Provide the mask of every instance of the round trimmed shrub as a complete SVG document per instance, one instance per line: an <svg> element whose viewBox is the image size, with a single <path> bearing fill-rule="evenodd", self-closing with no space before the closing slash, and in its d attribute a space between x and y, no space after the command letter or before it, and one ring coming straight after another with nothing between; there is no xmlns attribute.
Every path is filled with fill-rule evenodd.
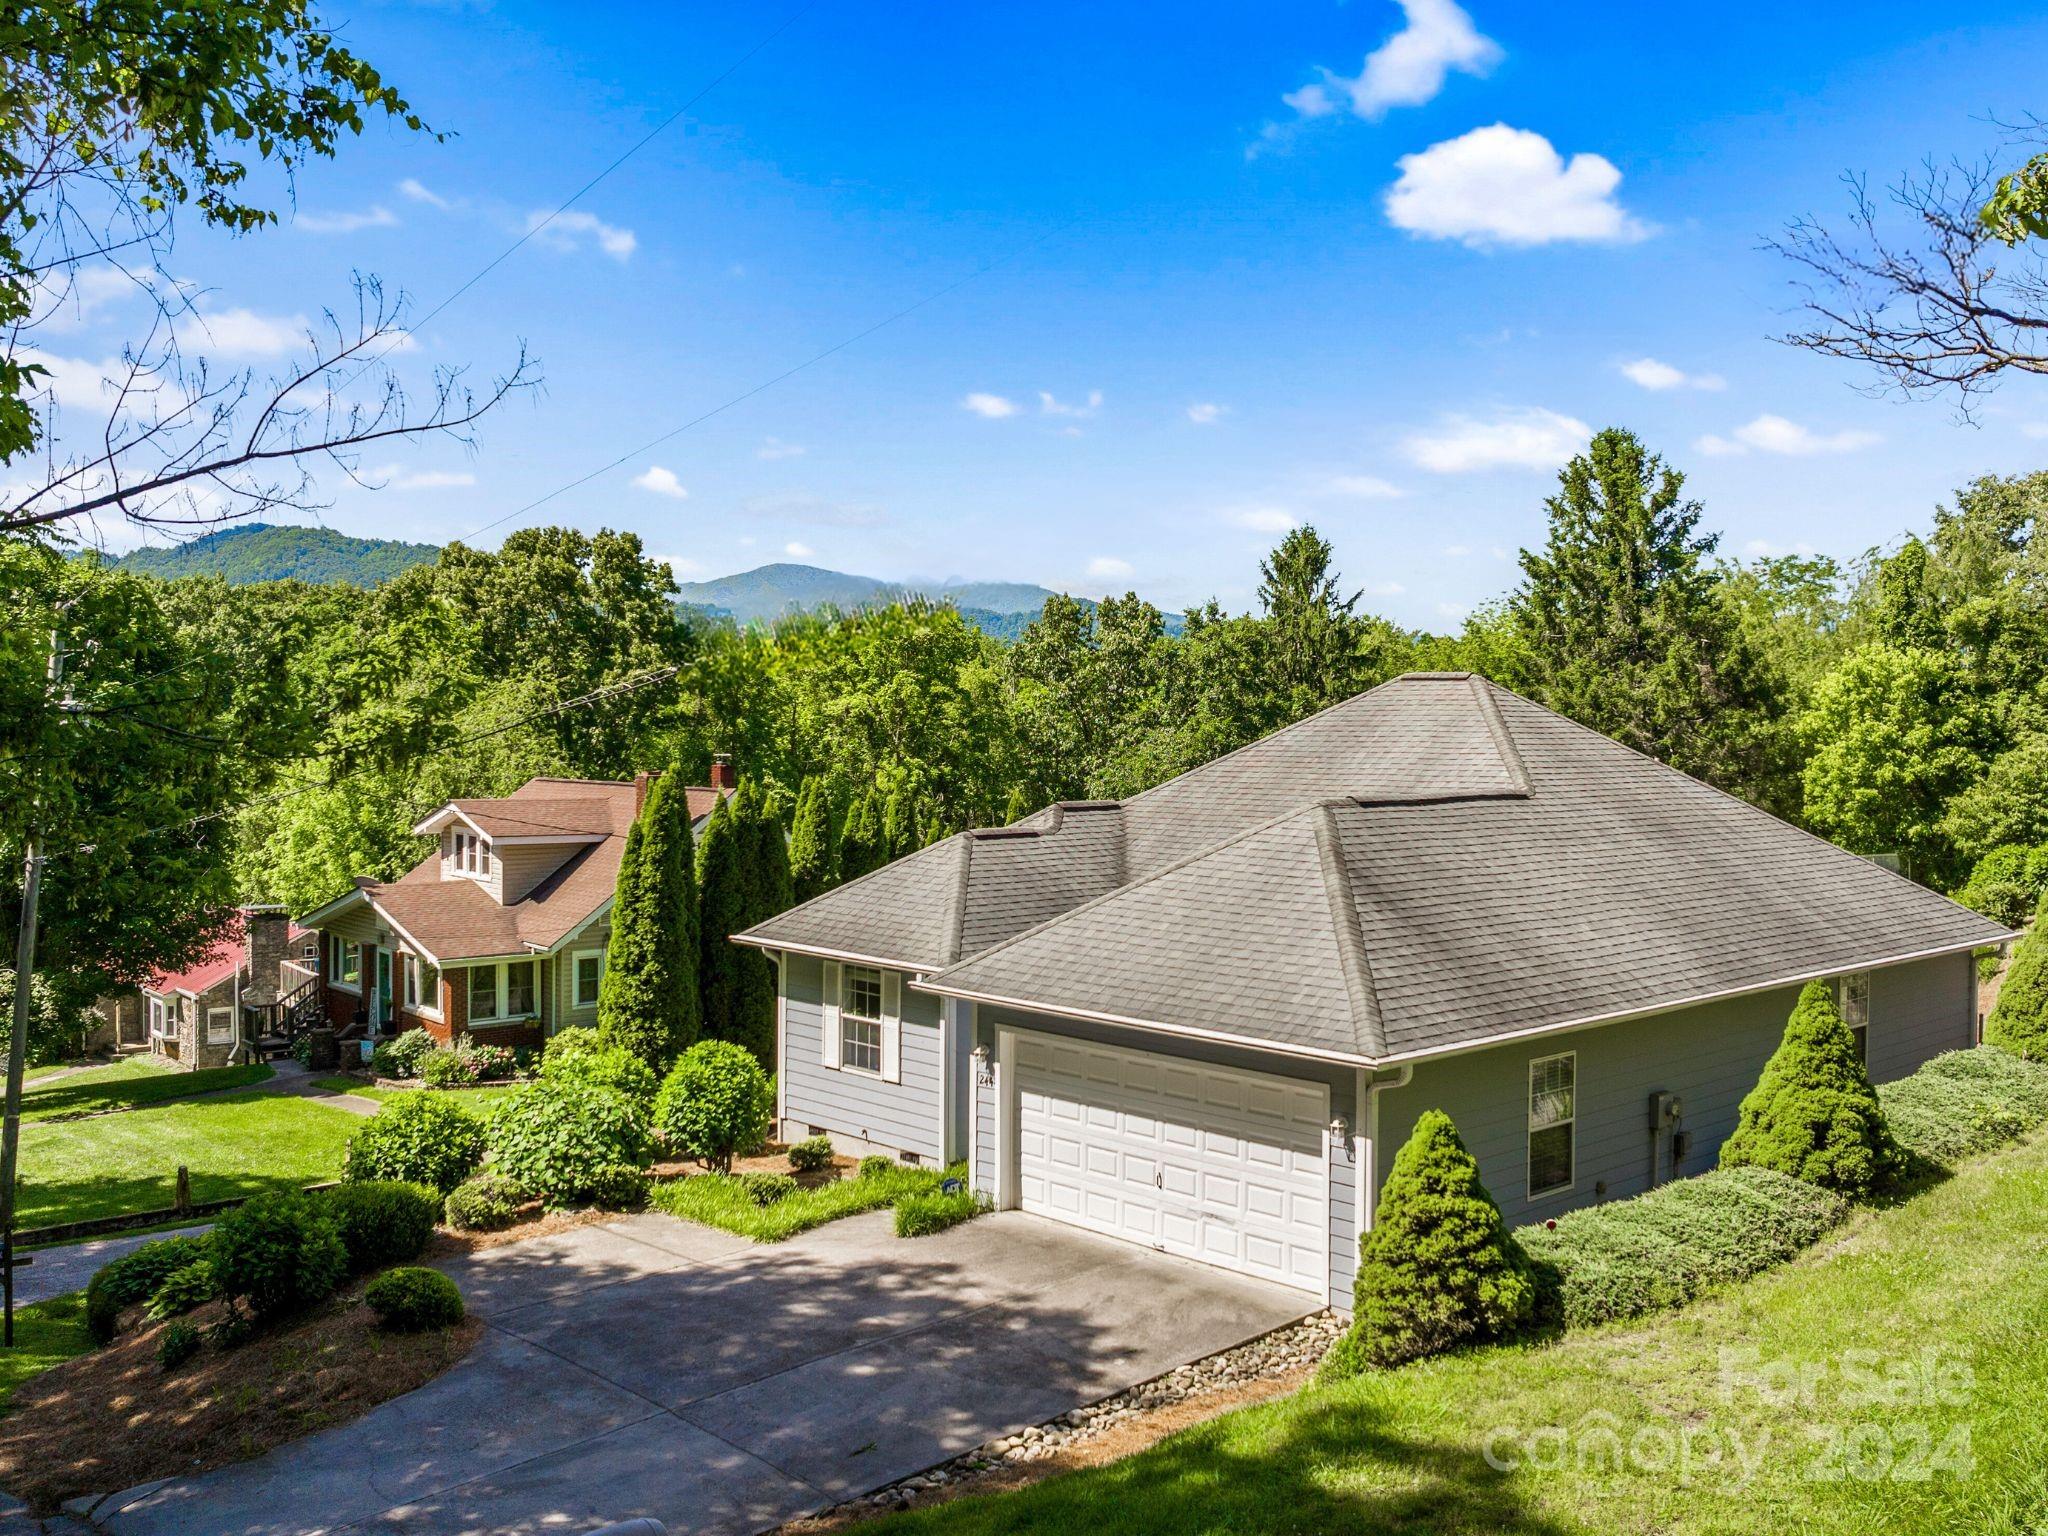
<svg viewBox="0 0 2048 1536"><path fill-rule="evenodd" d="M213 1230L214 1267L223 1296L246 1300L258 1319L268 1321L318 1302L335 1290L347 1272L348 1256L333 1210L319 1197L296 1191L260 1194L222 1215Z"/></svg>
<svg viewBox="0 0 2048 1536"><path fill-rule="evenodd" d="M371 1059L371 1069L376 1076L395 1078L411 1078L419 1076L424 1060L439 1049L436 1041L425 1029L415 1027L401 1033L393 1039L375 1046Z"/></svg>
<svg viewBox="0 0 2048 1536"><path fill-rule="evenodd" d="M210 1258L203 1258L170 1273L152 1293L145 1307L145 1314L151 1321L160 1321L179 1316L220 1296L220 1286Z"/></svg>
<svg viewBox="0 0 2048 1536"><path fill-rule="evenodd" d="M1877 1095L1838 1010L1830 983L1818 980L1804 986L1787 1025L1783 1041L1766 1064L1759 1082L1740 1104L1737 1127L1720 1149L1720 1167L1767 1167L1853 1198L1892 1181L1904 1169L1904 1160L1887 1127Z"/></svg>
<svg viewBox="0 0 2048 1536"><path fill-rule="evenodd" d="M1467 1343L1502 1337L1532 1318L1537 1288L1527 1259L1506 1228L1502 1214L1480 1179L1478 1167L1445 1112L1425 1111L1396 1157L1379 1202L1374 1226L1361 1240L1353 1325L1327 1357L1324 1372L1332 1377L1355 1374L1367 1366L1392 1366Z"/></svg>
<svg viewBox="0 0 2048 1536"><path fill-rule="evenodd" d="M202 1337L196 1326L189 1322L178 1319L166 1327L160 1337L157 1352L160 1368L167 1372L174 1370L194 1357L200 1350Z"/></svg>
<svg viewBox="0 0 2048 1536"><path fill-rule="evenodd" d="M833 1148L828 1136L813 1136L790 1147L788 1153L788 1159L792 1169L798 1172L808 1172L820 1170L830 1166L833 1160Z"/></svg>
<svg viewBox="0 0 2048 1536"><path fill-rule="evenodd" d="M733 1158L766 1140L772 1113L772 1084L750 1051L731 1042L707 1039L685 1051L662 1084L654 1108L655 1127L673 1150L701 1161L716 1172L729 1172Z"/></svg>
<svg viewBox="0 0 2048 1536"><path fill-rule="evenodd" d="M118 1314L124 1307L147 1300L173 1273L210 1258L211 1244L207 1237L186 1236L161 1239L146 1244L98 1269L88 1284L85 1301L85 1318L88 1331L97 1343L104 1344L115 1336Z"/></svg>
<svg viewBox="0 0 2048 1536"><path fill-rule="evenodd" d="M554 1207L590 1203L620 1165L642 1168L651 1160L646 1117L627 1095L584 1083L545 1079L519 1089L498 1102L490 1115L488 1135L493 1168Z"/></svg>
<svg viewBox="0 0 2048 1536"><path fill-rule="evenodd" d="M501 1230L513 1224L529 1195L516 1182L502 1174L486 1169L466 1180L446 1196L444 1210L449 1225L461 1231L484 1232Z"/></svg>
<svg viewBox="0 0 2048 1536"><path fill-rule="evenodd" d="M482 1123L462 1106L441 1095L419 1090L394 1098L347 1138L343 1175L345 1181L400 1181L425 1185L445 1195L479 1165L487 1141Z"/></svg>
<svg viewBox="0 0 2048 1536"><path fill-rule="evenodd" d="M649 1199L649 1184L647 1174L640 1168L624 1164L617 1164L599 1170L587 1194L589 1203L604 1210L635 1211L644 1208Z"/></svg>
<svg viewBox="0 0 2048 1536"><path fill-rule="evenodd" d="M870 1154L861 1158L857 1166L857 1177L861 1179L872 1179L890 1174L899 1166L894 1158L881 1154Z"/></svg>
<svg viewBox="0 0 2048 1536"><path fill-rule="evenodd" d="M562 1031L550 1039L541 1060L540 1075L543 1080L580 1082L619 1091L635 1102L644 1114L651 1112L660 1082L653 1069L635 1053L623 1047L606 1043L597 1030L583 1026Z"/></svg>
<svg viewBox="0 0 2048 1536"><path fill-rule="evenodd" d="M455 1282L436 1270L418 1267L398 1267L378 1275L365 1289L364 1300L377 1315L380 1327L397 1332L416 1332L449 1327L463 1319L465 1305Z"/></svg>
<svg viewBox="0 0 2048 1536"><path fill-rule="evenodd" d="M2048 923L2037 913L2032 929L2023 937L2000 985L1999 995L1985 1027L1984 1041L2030 1061L2048 1060Z"/></svg>
<svg viewBox="0 0 2048 1536"><path fill-rule="evenodd" d="M751 1171L738 1176L740 1188L756 1205L766 1207L797 1192L799 1187L794 1179L786 1174L763 1171Z"/></svg>
<svg viewBox="0 0 2048 1536"><path fill-rule="evenodd" d="M429 1241L441 1213L442 1195L426 1185L396 1181L362 1181L342 1184L323 1196L339 1227L352 1272L359 1273L417 1258Z"/></svg>

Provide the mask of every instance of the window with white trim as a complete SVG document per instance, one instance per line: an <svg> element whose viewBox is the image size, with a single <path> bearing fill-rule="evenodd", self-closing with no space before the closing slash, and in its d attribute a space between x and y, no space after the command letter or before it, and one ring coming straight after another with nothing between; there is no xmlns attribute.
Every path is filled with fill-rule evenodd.
<svg viewBox="0 0 2048 1536"><path fill-rule="evenodd" d="M452 833L451 854L451 865L458 873L488 879L492 873L492 849L489 839L473 831L457 830Z"/></svg>
<svg viewBox="0 0 2048 1536"><path fill-rule="evenodd" d="M468 1019L471 1024L517 1020L536 1016L536 960L525 959L475 965L468 969Z"/></svg>
<svg viewBox="0 0 2048 1536"><path fill-rule="evenodd" d="M333 962L330 975L331 983L353 990L360 989L360 951L358 947L339 935L333 935L331 939L333 950Z"/></svg>
<svg viewBox="0 0 2048 1536"><path fill-rule="evenodd" d="M880 970L869 967L845 965L842 972L840 1022L840 1065L848 1069L878 1074L882 1072L883 986Z"/></svg>
<svg viewBox="0 0 2048 1536"><path fill-rule="evenodd" d="M403 999L405 1007L414 1011L438 1015L440 1011L439 970L416 954L408 952L401 955Z"/></svg>
<svg viewBox="0 0 2048 1536"><path fill-rule="evenodd" d="M151 997L148 1002L149 1033L154 1037L160 1038L170 1032L167 1026L167 1012L164 1000L156 997Z"/></svg>
<svg viewBox="0 0 2048 1536"><path fill-rule="evenodd" d="M573 1005L579 1008L596 1006L600 995L604 963L604 950L584 950L575 952L572 957L573 978L572 983Z"/></svg>
<svg viewBox="0 0 2048 1536"><path fill-rule="evenodd" d="M1838 1009L1854 1040L1859 1060L1867 1062L1867 1040L1869 1020L1869 971L1843 974L1836 979L1835 987Z"/></svg>
<svg viewBox="0 0 2048 1536"><path fill-rule="evenodd" d="M209 1044L231 1043L235 1038L234 1011L232 1007L216 1006L207 1008L206 1021L206 1039Z"/></svg>
<svg viewBox="0 0 2048 1536"><path fill-rule="evenodd" d="M1528 1143L1528 1193L1530 1198L1569 1189L1574 1181L1575 1146L1576 1053L1566 1053L1532 1060L1529 1069Z"/></svg>

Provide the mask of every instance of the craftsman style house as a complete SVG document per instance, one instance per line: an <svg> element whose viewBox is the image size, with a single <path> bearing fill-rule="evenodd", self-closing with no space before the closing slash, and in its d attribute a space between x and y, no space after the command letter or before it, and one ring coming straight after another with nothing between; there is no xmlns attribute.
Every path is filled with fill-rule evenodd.
<svg viewBox="0 0 2048 1536"><path fill-rule="evenodd" d="M418 1027L445 1043L465 1034L508 1046L536 1045L562 1027L594 1023L616 881L626 837L652 780L643 773L630 782L535 778L505 798L451 800L411 829L437 847L411 871L391 882L358 877L350 891L303 917L303 926L317 933L328 1022L346 1037L376 1037ZM713 765L713 785L687 788L689 813L696 828L734 787L731 765L721 758Z"/></svg>
<svg viewBox="0 0 2048 1536"><path fill-rule="evenodd" d="M813 1134L923 1162L969 1160L973 1185L995 1203L1288 1285L1348 1309L1357 1247L1394 1154L1426 1109L1449 1111L1511 1223L1527 1222L1711 1168L1807 980L1832 978L1874 1078L1893 1079L1977 1038L1973 950L2011 936L1985 918L1477 677L1450 673L1405 675L1126 801L1056 804L1012 827L960 833L737 935L780 957L778 1109L785 1137Z"/></svg>

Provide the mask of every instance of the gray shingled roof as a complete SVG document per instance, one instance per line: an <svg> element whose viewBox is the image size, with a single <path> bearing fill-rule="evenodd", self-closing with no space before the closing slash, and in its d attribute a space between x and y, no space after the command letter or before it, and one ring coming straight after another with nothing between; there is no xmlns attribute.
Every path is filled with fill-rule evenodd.
<svg viewBox="0 0 2048 1536"><path fill-rule="evenodd" d="M1410 674L1121 804L1056 807L1001 835L962 834L750 930L748 941L860 954L932 972L930 990L1274 1043L1282 1048L1378 1062L1948 949L1996 942L2006 931L1939 896L1490 684L1463 674Z"/></svg>

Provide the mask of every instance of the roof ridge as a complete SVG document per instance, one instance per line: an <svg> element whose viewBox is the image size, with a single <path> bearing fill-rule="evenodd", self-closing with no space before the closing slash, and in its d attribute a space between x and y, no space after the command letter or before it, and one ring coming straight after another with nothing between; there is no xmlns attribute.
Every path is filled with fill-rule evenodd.
<svg viewBox="0 0 2048 1536"><path fill-rule="evenodd" d="M1319 804L1314 833L1340 962L1360 1052L1376 1060L1385 1054L1384 1028L1360 918L1341 849L1342 835L1330 802Z"/></svg>
<svg viewBox="0 0 2048 1536"><path fill-rule="evenodd" d="M1489 679L1468 672L1465 678L1510 779L1521 791L1523 795L1533 797L1533 789L1520 753L1492 691L1494 686Z"/></svg>
<svg viewBox="0 0 2048 1536"><path fill-rule="evenodd" d="M961 836L955 881L948 895L946 912L943 920L944 952L941 957L946 966L956 963L960 957L975 840L972 836Z"/></svg>

